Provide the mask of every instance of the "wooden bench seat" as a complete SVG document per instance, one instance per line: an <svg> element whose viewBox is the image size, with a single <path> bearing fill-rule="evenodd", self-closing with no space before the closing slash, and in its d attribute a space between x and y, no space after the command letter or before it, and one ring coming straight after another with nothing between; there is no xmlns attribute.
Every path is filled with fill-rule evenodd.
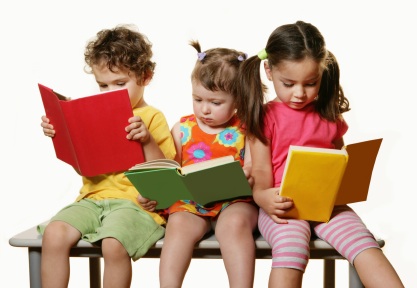
<svg viewBox="0 0 417 288"><path fill-rule="evenodd" d="M42 238L37 231L35 226L22 232L9 239L9 245L16 247L23 247L28 249L29 259L30 288L41 288L41 268L40 268L42 248ZM338 252L325 242L319 239L310 240L310 259L322 259L324 263L323 268L323 287L328 288L335 288L335 260L340 259L344 259ZM89 257L90 288L101 288L101 263L100 259L102 255L100 247L81 240L71 249L70 257ZM193 258L221 259L219 244L213 234L209 234L196 244L193 255ZM271 259L271 250L269 246L262 236L256 234L254 237L256 245L256 259ZM363 286L353 266L349 264L349 288L362 288ZM159 258L164 239L161 239L153 246L143 258ZM379 239L378 242L381 248L385 245L384 240Z"/></svg>

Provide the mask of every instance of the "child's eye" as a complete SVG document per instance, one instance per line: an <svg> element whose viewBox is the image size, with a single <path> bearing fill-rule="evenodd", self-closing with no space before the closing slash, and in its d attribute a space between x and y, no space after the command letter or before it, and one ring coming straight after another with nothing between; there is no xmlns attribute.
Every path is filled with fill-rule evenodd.
<svg viewBox="0 0 417 288"><path fill-rule="evenodd" d="M213 102L211 103L217 106L221 104L220 102Z"/></svg>
<svg viewBox="0 0 417 288"><path fill-rule="evenodd" d="M100 84L99 87L102 88L106 88L109 86L106 84Z"/></svg>
<svg viewBox="0 0 417 288"><path fill-rule="evenodd" d="M306 86L311 87L315 87L317 84L317 82L312 83L306 84Z"/></svg>
<svg viewBox="0 0 417 288"><path fill-rule="evenodd" d="M293 87L294 84L288 83L284 83L283 81L283 85L286 87Z"/></svg>
<svg viewBox="0 0 417 288"><path fill-rule="evenodd" d="M117 83L117 85L122 87L123 86L127 83L123 82L119 82L121 83Z"/></svg>
<svg viewBox="0 0 417 288"><path fill-rule="evenodd" d="M197 102L201 102L201 99L195 99L194 97L193 101Z"/></svg>

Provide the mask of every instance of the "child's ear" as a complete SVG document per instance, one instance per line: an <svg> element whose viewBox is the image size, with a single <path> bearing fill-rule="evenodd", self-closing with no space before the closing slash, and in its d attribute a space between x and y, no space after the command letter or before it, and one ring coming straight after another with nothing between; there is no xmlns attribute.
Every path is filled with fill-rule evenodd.
<svg viewBox="0 0 417 288"><path fill-rule="evenodd" d="M142 83L143 86L147 86L149 84L153 77L153 73L151 72L147 72L149 73L144 73Z"/></svg>
<svg viewBox="0 0 417 288"><path fill-rule="evenodd" d="M272 81L271 70L270 66L268 62L269 61L264 61L264 69L268 80Z"/></svg>
<svg viewBox="0 0 417 288"><path fill-rule="evenodd" d="M143 86L147 86L150 82L152 79L152 77L149 77L145 78L143 82Z"/></svg>

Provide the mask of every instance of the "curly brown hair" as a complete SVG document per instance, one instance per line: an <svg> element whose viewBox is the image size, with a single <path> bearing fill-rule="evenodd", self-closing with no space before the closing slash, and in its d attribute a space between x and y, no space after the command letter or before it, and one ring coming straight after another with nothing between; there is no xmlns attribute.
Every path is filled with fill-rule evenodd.
<svg viewBox="0 0 417 288"><path fill-rule="evenodd" d="M145 80L153 78L156 63L151 60L153 54L152 49L152 44L145 35L139 32L135 26L131 25L119 25L112 29L104 29L98 32L94 38L87 43L84 54L86 65L84 69L87 73L92 73L92 66L99 65L106 65L110 71L114 72L117 70L126 70L135 74L138 84L143 84Z"/></svg>

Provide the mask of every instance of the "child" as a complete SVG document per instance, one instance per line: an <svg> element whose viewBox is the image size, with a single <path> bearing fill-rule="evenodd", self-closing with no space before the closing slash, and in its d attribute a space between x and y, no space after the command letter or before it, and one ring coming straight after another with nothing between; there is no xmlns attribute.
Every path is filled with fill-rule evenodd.
<svg viewBox="0 0 417 288"><path fill-rule="evenodd" d="M320 32L311 24L299 21L294 24L284 25L276 29L270 36L264 50L244 62L239 70L237 93L241 96L237 106L237 114L246 127L251 148L254 201L260 206L258 225L261 233L271 246L273 262L269 280L269 287L301 287L302 279L309 257L310 229L320 238L328 242L355 267L363 284L367 287L404 287L398 275L380 249L373 236L353 210L346 205L335 207L331 219L328 223L322 223L291 219L284 219L285 213L293 204L291 200L278 194L289 145L299 145L340 149L343 145L343 136L349 128L341 115L350 109L339 82L339 68L335 57L326 49L325 42ZM276 95L275 99L264 105L266 87L262 84L260 74L260 64L263 59L266 76L273 84Z"/></svg>
<svg viewBox="0 0 417 288"><path fill-rule="evenodd" d="M250 155L248 147L245 143L244 131L240 128L240 124L235 114L236 95L234 91L237 70L246 58L245 54L232 49L216 48L201 52L200 44L196 41L189 43L198 51L198 59L191 76L192 83L193 115L182 117L180 121L173 126L172 131L177 152L176 159L183 166L227 155L232 155L243 165L247 178L250 173ZM194 246L206 233L210 231L213 224L216 237L220 243L220 247L230 286L240 288L253 287L255 256L255 246L253 238L253 232L257 223L258 210L251 197L247 199L241 199L228 202L219 202L209 207L204 207L192 201L183 200L175 203L166 211L169 215L160 261L160 287L181 287L182 283L191 260ZM156 203L143 198L138 198L142 205L147 209L153 210Z"/></svg>
<svg viewBox="0 0 417 288"><path fill-rule="evenodd" d="M43 236L42 259L41 273L43 287L67 287L69 280L69 250L80 238L86 241L101 244L105 266L103 279L104 287L130 287L132 275L131 258L135 261L145 254L149 248L164 235L163 220L158 214L143 211L137 203L138 193L121 171L92 177L82 177L83 185L75 203L70 204L53 217L43 232L43 227L38 227ZM123 88L128 89L134 116L126 120L130 123L126 128L126 141L141 141L146 161L161 158L175 158L175 146L165 116L158 110L146 104L144 97L144 90L153 77L155 63L151 61L152 53L151 44L145 36L129 26L119 26L110 30L106 29L98 32L96 38L87 44L84 55L89 73L94 75L101 91L106 91ZM41 125L46 136L54 137L55 133L54 127L47 117L43 116Z"/></svg>

